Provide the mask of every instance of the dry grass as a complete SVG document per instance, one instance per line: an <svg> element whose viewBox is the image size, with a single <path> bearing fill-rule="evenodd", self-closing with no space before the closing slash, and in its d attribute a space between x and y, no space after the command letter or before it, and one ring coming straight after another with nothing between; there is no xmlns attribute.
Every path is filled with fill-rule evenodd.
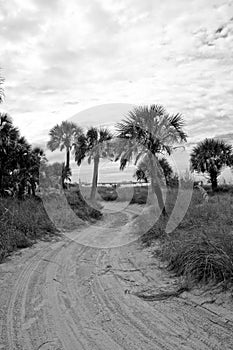
<svg viewBox="0 0 233 350"><path fill-rule="evenodd" d="M57 230L48 217L40 199L28 199L24 201L20 201L16 199L8 198L9 199L0 198L0 261L7 255L14 250L18 248L24 248L32 245L35 240L49 234L55 234Z"/></svg>
<svg viewBox="0 0 233 350"><path fill-rule="evenodd" d="M165 234L165 229L167 220L160 218L156 224L142 239L144 244L150 245L153 240L157 238L161 239L161 250L159 254L162 260L167 261L168 268L173 271L178 275L184 277L185 281L192 285L196 283L221 283L226 287L233 284L233 218L232 214L233 206L233 196L232 192L220 192L210 197L209 203L203 204L199 191L194 191L191 203L183 220L173 232L169 234ZM171 213L176 197L176 192L170 191L167 202L167 211Z"/></svg>
<svg viewBox="0 0 233 350"><path fill-rule="evenodd" d="M74 186L76 187L72 187L68 190L63 191L63 190L52 193L43 193L42 197L44 206L48 215L57 228L62 231L67 230L73 230L78 227L82 225L87 221L91 221L95 220L100 219L102 215L99 210L94 207L94 205L88 204L88 201L83 198L82 194L79 190L78 186Z"/></svg>
<svg viewBox="0 0 233 350"><path fill-rule="evenodd" d="M47 238L51 235L58 234L59 230L72 230L84 224L85 221L92 221L100 218L102 214L96 209L90 206L85 202L77 188L72 188L71 190L59 195L59 193L50 193L41 195L42 199L38 198L32 198L21 201L14 198L0 198L0 261L11 252L19 248L24 248L30 246L38 239L43 237Z"/></svg>

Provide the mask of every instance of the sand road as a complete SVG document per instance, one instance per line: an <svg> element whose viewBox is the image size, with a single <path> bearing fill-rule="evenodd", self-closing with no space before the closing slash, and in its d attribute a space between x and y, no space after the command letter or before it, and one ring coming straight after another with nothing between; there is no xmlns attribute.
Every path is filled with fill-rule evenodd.
<svg viewBox="0 0 233 350"><path fill-rule="evenodd" d="M118 248L105 249L85 246L63 236L53 241L47 242L39 242L32 247L15 253L0 266L0 328L1 332L0 349L9 350L17 349L22 350L118 350L122 349L133 350L174 350L195 349L199 350L220 349L233 350L233 317L231 311L217 305L212 306L211 301L202 302L184 293L177 297L154 300L145 300L139 297L140 293L158 293L162 289L169 290L176 287L176 279L171 277L166 271L159 268L159 261L151 257L150 250L142 250L137 242ZM107 216L99 225L99 230L120 231L132 214L125 212Z"/></svg>

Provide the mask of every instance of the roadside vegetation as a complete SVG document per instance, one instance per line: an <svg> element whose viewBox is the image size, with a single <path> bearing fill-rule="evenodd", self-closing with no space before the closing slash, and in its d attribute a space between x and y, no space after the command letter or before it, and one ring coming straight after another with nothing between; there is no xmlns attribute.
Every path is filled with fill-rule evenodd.
<svg viewBox="0 0 233 350"><path fill-rule="evenodd" d="M30 246L38 239L50 239L52 235L58 234L58 231L48 217L41 200L33 198L28 198L24 200L9 197L7 198L0 198L0 262L13 251L19 248L25 248Z"/></svg>
<svg viewBox="0 0 233 350"><path fill-rule="evenodd" d="M220 284L225 288L232 287L233 283L233 219L232 215L233 207L233 189L229 187L229 192L224 191L213 194L210 191L208 202L204 202L202 195L198 189L194 189L192 200L184 218L174 231L168 234L166 231L167 218L160 218L156 224L142 237L143 244L147 246L152 244L156 240L160 241L160 248L155 248L155 254L161 258L166 264L168 269L172 271L182 278L184 284L187 288L191 288L198 283L203 284ZM168 193L167 204L168 218L171 213L176 200L177 191L171 189Z"/></svg>

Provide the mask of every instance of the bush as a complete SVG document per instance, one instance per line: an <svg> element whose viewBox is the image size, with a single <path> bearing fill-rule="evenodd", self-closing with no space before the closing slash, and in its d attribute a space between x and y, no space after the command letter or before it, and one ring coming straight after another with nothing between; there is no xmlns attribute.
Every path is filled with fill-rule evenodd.
<svg viewBox="0 0 233 350"><path fill-rule="evenodd" d="M103 200L108 201L115 201L117 199L118 195L116 189L112 187L100 186L98 188L98 192Z"/></svg>
<svg viewBox="0 0 233 350"><path fill-rule="evenodd" d="M68 203L74 212L80 219L85 220L89 220L94 219L96 220L101 218L102 217L102 213L87 202L83 197L81 192L80 191L78 186L74 187L69 190L65 191L65 195L67 199Z"/></svg>
<svg viewBox="0 0 233 350"><path fill-rule="evenodd" d="M131 201L130 204L135 204L133 203L139 204L143 204L147 203L148 193L148 186L135 186L134 189L133 196Z"/></svg>

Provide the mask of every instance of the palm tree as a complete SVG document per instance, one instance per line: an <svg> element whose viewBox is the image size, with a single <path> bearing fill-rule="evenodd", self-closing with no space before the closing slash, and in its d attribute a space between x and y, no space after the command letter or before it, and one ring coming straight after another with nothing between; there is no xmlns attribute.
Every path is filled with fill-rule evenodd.
<svg viewBox="0 0 233 350"><path fill-rule="evenodd" d="M137 181L142 180L143 180L148 183L148 179L150 176L149 163L147 158L146 156L138 163L137 168L135 174ZM164 178L167 185L169 184L169 180L170 180L173 174L173 170L171 166L165 157L163 157L158 159L158 164L162 171L162 174L161 174Z"/></svg>
<svg viewBox="0 0 233 350"><path fill-rule="evenodd" d="M183 120L181 114L169 115L161 105L153 105L149 106L145 106L135 107L124 120L116 125L118 139L123 141L118 148L117 153L116 160L120 159L120 169L124 169L128 162L135 158L135 165L141 160L146 157L148 158L152 190L157 196L159 206L163 214L166 215L165 206L161 189L159 183L160 174L159 173L158 155L166 153L166 154L170 155L175 147L174 144L180 143L186 140L186 135L183 130Z"/></svg>
<svg viewBox="0 0 233 350"><path fill-rule="evenodd" d="M48 143L47 144L48 147L52 152L59 148L60 150L61 151L66 150L66 162L65 167L67 170L67 172L70 172L70 152L75 143L79 136L83 134L83 132L82 128L78 126L74 123L72 122L64 121L60 124L62 125L57 125L52 128L49 133L50 139ZM64 189L65 185L63 182L63 187Z"/></svg>
<svg viewBox="0 0 233 350"><path fill-rule="evenodd" d="M94 165L92 182L92 186L90 199L94 201L96 193L98 180L98 172L100 159L108 156L109 148L109 144L106 142L111 140L112 136L109 130L105 128L96 128L92 127L87 130L86 136L82 135L78 138L78 141L75 146L75 159L78 165L79 166L84 158L88 156L88 163L90 164L92 159L94 161Z"/></svg>
<svg viewBox="0 0 233 350"><path fill-rule="evenodd" d="M29 183L28 192L34 196L36 196L35 189L36 191L36 185L39 185L40 171L40 169L41 165L47 161L45 154L43 149L39 147L34 147L30 153L29 156L29 167L28 165L29 173L29 177L28 181Z"/></svg>
<svg viewBox="0 0 233 350"><path fill-rule="evenodd" d="M220 175L221 171L224 166L233 166L233 153L232 146L228 144L223 141L211 138L209 139L207 138L203 141L198 143L194 148L191 154L191 170L200 173L206 174L207 173L212 186L212 190L215 191L218 185L218 176Z"/></svg>
<svg viewBox="0 0 233 350"><path fill-rule="evenodd" d="M7 113L0 113L0 194L4 194L4 191L8 189L9 182L9 176L11 172L15 169L15 164L17 157L15 153L17 148L19 138L20 138L19 130L13 126L12 121L10 117Z"/></svg>
<svg viewBox="0 0 233 350"><path fill-rule="evenodd" d="M17 145L15 151L15 176L14 181L17 186L18 197L23 200L25 193L26 189L30 184L30 180L31 156L32 150L31 146L26 140L24 137L20 137L17 142Z"/></svg>

